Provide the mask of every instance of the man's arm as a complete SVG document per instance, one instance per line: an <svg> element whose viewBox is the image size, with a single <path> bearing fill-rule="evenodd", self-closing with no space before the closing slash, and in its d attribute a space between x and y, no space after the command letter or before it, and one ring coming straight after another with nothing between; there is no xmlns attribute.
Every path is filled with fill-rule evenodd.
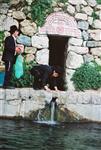
<svg viewBox="0 0 101 150"><path fill-rule="evenodd" d="M57 80L59 79L54 77L53 79L53 83L52 81L53 85L55 91L59 91L59 90L57 86Z"/></svg>
<svg viewBox="0 0 101 150"><path fill-rule="evenodd" d="M45 65L43 65L39 68L42 69L43 73L42 80L42 84L45 90L50 91L50 90L47 85L47 84L51 70L49 66Z"/></svg>

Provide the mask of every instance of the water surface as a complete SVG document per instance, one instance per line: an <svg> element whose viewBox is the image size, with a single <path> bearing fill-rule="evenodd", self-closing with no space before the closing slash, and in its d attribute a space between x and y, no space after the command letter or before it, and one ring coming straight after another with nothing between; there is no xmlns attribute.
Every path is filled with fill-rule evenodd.
<svg viewBox="0 0 101 150"><path fill-rule="evenodd" d="M60 124L56 125L36 124L32 122L24 121L1 120L0 120L0 150L101 150L101 124L93 123L82 123L80 124L76 123Z"/></svg>

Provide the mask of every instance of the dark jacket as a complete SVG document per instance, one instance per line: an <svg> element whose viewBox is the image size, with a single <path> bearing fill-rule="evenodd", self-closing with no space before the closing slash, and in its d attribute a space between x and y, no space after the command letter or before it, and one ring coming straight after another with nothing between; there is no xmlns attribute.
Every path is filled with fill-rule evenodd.
<svg viewBox="0 0 101 150"><path fill-rule="evenodd" d="M39 76L39 78L40 78L42 82L42 86L45 86L47 83L48 85L51 79L53 86L56 86L56 82L57 78L52 77L53 72L54 68L53 66L43 65L37 65L39 66L34 66L31 70L31 74L37 77Z"/></svg>
<svg viewBox="0 0 101 150"><path fill-rule="evenodd" d="M4 50L3 54L2 59L4 62L7 61L14 61L15 56L14 58L15 52L15 45L16 47L15 42L13 36L8 36L5 40L4 46Z"/></svg>

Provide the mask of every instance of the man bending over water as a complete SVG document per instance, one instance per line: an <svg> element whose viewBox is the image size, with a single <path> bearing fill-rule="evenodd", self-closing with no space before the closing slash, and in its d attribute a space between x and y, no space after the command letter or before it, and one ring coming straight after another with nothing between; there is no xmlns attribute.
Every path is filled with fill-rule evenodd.
<svg viewBox="0 0 101 150"><path fill-rule="evenodd" d="M58 86L59 80L63 72L61 67L57 66L52 66L44 65L40 64L42 65L35 66L30 70L32 71L30 71L33 76L34 76L34 80L33 87L35 89L41 89L43 88L48 91L52 90L56 90L56 92L59 88L59 84Z"/></svg>

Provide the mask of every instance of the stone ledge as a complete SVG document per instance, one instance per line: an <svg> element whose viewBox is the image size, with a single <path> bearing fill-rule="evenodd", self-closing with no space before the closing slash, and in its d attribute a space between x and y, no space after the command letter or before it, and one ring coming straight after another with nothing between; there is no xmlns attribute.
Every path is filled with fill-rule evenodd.
<svg viewBox="0 0 101 150"><path fill-rule="evenodd" d="M1 87L0 92L0 100L12 101L13 100L20 100L29 101L27 100L35 101L39 101L40 98L41 101L45 101L50 102L52 98L52 97L57 96L58 98L58 103L71 104L89 104L100 105L101 103L101 92L100 90L96 91L92 90L82 91L84 92L80 91L79 92L77 91L73 91L69 90L67 91L63 91L55 92L57 91L48 92L44 90L35 90L32 88L23 88L7 89L2 89Z"/></svg>
<svg viewBox="0 0 101 150"><path fill-rule="evenodd" d="M52 97L57 96L58 98L56 101L58 106L62 106L63 109L66 109L75 114L78 114L78 116L82 116L82 119L88 119L88 120L101 122L101 90L96 91L92 90L90 90L82 92L80 90L80 92L68 90L69 91L61 91L57 92L53 91L52 92L48 92L44 90L33 90L33 88L16 88L16 89L9 90L11 89L0 89L0 117L6 116L7 117L21 117L25 118L30 116L31 112L35 112L41 109L45 108L45 105L50 103Z"/></svg>

